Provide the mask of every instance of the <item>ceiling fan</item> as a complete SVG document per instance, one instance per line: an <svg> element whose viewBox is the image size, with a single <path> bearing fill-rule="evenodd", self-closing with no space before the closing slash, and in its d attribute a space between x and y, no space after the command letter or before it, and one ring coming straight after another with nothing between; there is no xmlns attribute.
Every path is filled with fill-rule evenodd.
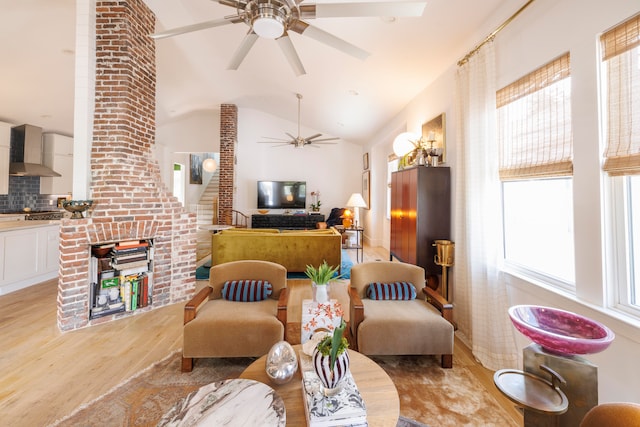
<svg viewBox="0 0 640 427"><path fill-rule="evenodd" d="M276 40L296 75L307 74L287 32L292 31L311 38L359 59L363 60L370 56L368 52L319 28L312 26L302 19L309 19L331 17L411 17L422 16L427 1L408 0L379 2L302 4L304 0L217 0L220 4L235 8L236 14L217 19L160 32L150 35L153 39L160 39L177 35L230 24L244 23L249 26L249 31L234 54L227 69L236 71L256 41L260 37Z"/></svg>
<svg viewBox="0 0 640 427"><path fill-rule="evenodd" d="M263 137L266 139L270 139L274 141L257 141L260 143L265 143L278 144L274 146L281 146L292 145L296 148L302 148L305 146L311 145L318 149L317 144L336 144L336 142L328 142L340 139L336 137L317 139L323 135L319 133L305 138L300 136L300 103L302 98L301 94L297 93L296 96L298 100L298 132L297 137L287 132L285 134L290 137L290 140L279 138Z"/></svg>

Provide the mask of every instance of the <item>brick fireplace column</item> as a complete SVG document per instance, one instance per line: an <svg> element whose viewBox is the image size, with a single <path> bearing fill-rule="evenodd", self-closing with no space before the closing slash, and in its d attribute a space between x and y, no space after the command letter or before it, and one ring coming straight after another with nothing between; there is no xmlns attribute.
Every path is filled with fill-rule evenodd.
<svg viewBox="0 0 640 427"><path fill-rule="evenodd" d="M218 207L219 211L228 210L233 209L235 166L235 145L237 140L238 110L236 105L230 104L222 104L220 118L220 157L219 200ZM219 214L218 218L223 219Z"/></svg>
<svg viewBox="0 0 640 427"><path fill-rule="evenodd" d="M61 225L58 312L58 327L64 331L92 325L135 313L126 312L89 320L90 297L89 268L92 245L118 242L124 240L152 240L154 245L152 305L140 310L151 310L168 304L186 300L192 295L195 288L196 242L196 214L187 213L162 182L158 162L152 157L151 149L155 136L155 92L156 78L154 41L147 36L155 31L155 17L142 0L96 1L96 78L94 123L91 156L91 182L90 191L93 205L87 218L63 220Z"/></svg>

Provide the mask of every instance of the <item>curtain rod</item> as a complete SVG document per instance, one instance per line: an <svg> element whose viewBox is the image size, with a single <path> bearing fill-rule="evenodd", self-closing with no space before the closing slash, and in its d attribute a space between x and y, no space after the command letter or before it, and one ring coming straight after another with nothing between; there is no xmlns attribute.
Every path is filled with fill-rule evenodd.
<svg viewBox="0 0 640 427"><path fill-rule="evenodd" d="M457 65L461 66L468 62L469 58L478 52L485 44L494 39L495 36L510 23L535 0L528 0L523 6L491 33L480 43L473 49L465 55L462 59L458 61Z"/></svg>

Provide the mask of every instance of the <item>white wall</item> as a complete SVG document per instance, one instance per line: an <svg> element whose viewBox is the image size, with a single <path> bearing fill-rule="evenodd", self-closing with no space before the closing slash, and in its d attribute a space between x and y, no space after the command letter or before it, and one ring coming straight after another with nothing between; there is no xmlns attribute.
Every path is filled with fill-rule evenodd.
<svg viewBox="0 0 640 427"><path fill-rule="evenodd" d="M156 142L155 155L160 165L162 180L171 192L173 187L173 163L179 163L185 166L187 177L184 190L185 198L185 206L189 211L199 200L201 195L212 175L203 170L203 184L189 184L190 153L219 153L220 130L220 109L215 109L194 111L176 118L168 123L158 127L156 134Z"/></svg>
<svg viewBox="0 0 640 427"><path fill-rule="evenodd" d="M273 144L258 143L258 141L269 141L263 137L288 139L285 132L297 135L297 123L288 121L251 109L238 109L238 144L236 150L237 163L236 168L234 206L239 210L248 214L257 213L257 180L294 180L307 181L307 207L313 202L309 193L316 190L320 191L321 211L327 217L332 207L343 207L352 192L361 192L362 166L362 147L344 140L338 140L336 144L331 144L296 148L290 145L280 146ZM321 131L302 127L301 133L303 137L312 135Z"/></svg>
<svg viewBox="0 0 640 427"><path fill-rule="evenodd" d="M307 206L314 202L309 193L316 190L320 191L321 211L327 217L332 207L343 207L352 192L361 192L362 168L362 147L344 140L339 140L334 144L308 146L298 149L290 145L273 147L277 144L262 144L257 141L265 141L264 137L287 138L285 132L297 135L297 123L288 121L255 110L238 108L238 141L236 153L234 208L249 215L257 212L257 180L298 180L307 182ZM172 188L172 166L174 162L181 163L189 167L189 153L219 152L219 109L191 113L157 129L156 156L161 166L162 176L168 187ZM202 185L186 184L186 207L197 202L211 175L204 172ZM301 132L303 137L322 132L302 127ZM273 213L282 212L274 209Z"/></svg>
<svg viewBox="0 0 640 427"><path fill-rule="evenodd" d="M511 304L538 304L559 307L582 314L604 323L616 332L616 340L606 351L586 358L599 366L599 402L618 401L640 402L640 371L637 367L637 356L640 352L640 323L619 317L601 308L604 297L602 268L603 264L601 202L600 148L598 139L597 72L597 37L603 31L640 11L639 2L624 0L538 0L498 35L495 41L498 77L497 88L502 87L566 51L571 52L572 86L572 115L574 134L574 193L577 296L564 295L513 277L509 289ZM385 209L386 156L392 152L393 137L401 130L418 131L423 123L445 111L446 117L447 163L455 171L456 120L454 102L456 65L452 64L448 71L426 89L393 120L382 127L377 137L367 149L371 152L374 171L371 184L376 188L374 207ZM388 249L388 222L381 211L369 226L374 234L372 241L381 242ZM489 22L468 45L469 50L495 29L500 22ZM527 339L514 331L521 348L527 345ZM503 19L516 11L514 7ZM497 15L506 12L503 7Z"/></svg>

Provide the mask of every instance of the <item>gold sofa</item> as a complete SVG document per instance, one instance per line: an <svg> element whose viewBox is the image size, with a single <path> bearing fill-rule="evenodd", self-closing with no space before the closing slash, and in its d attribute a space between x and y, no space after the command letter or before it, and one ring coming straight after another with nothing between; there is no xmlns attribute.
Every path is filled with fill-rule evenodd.
<svg viewBox="0 0 640 427"><path fill-rule="evenodd" d="M210 271L209 285L196 294L185 306L184 314L182 372L192 371L194 358L233 357L256 357L266 354L275 343L284 340L286 327L288 294L286 279L286 269L280 265L269 262L253 260L232 262L212 267ZM225 300L222 296L222 290L226 281L235 280L263 280L271 283L273 290L271 295L264 300L251 302L240 302Z"/></svg>
<svg viewBox="0 0 640 427"><path fill-rule="evenodd" d="M222 231L212 236L211 257L213 266L232 261L254 259L274 262L284 266L288 272L304 272L308 264L318 266L325 260L330 266L341 266L341 234L333 228L321 230L285 230L281 231L276 229L232 229Z"/></svg>
<svg viewBox="0 0 640 427"><path fill-rule="evenodd" d="M377 261L354 265L351 271L351 279L349 292L350 300L350 329L352 340L352 348L366 355L440 355L442 368L452 368L454 343L453 308L442 296L425 285L425 272L422 267L399 262ZM412 300L375 300L367 298L367 287L374 282L386 283L401 282L409 282L415 286L418 296Z"/></svg>

